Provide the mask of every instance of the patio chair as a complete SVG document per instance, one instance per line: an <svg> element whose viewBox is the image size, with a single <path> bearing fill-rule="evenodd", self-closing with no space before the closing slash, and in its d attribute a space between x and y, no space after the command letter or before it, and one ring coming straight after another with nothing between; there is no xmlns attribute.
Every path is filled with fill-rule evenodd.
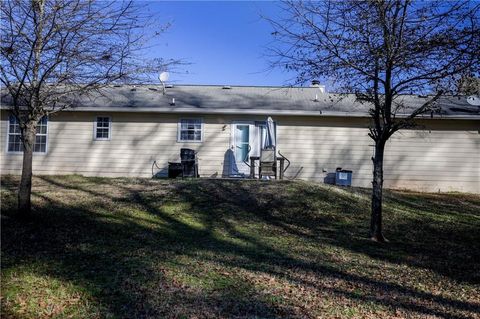
<svg viewBox="0 0 480 319"><path fill-rule="evenodd" d="M276 153L275 148L269 148L265 149L261 149L260 155L259 166L259 178L262 179L264 175L265 176L273 176L277 179L277 164Z"/></svg>

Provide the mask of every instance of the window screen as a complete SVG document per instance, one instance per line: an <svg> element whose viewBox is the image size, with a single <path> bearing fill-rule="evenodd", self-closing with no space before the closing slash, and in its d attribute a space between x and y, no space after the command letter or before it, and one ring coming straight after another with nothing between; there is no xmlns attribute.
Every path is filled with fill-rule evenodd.
<svg viewBox="0 0 480 319"><path fill-rule="evenodd" d="M179 136L178 140L181 141L192 141L201 142L202 140L202 127L203 129L202 120L200 119L181 119L179 125Z"/></svg>

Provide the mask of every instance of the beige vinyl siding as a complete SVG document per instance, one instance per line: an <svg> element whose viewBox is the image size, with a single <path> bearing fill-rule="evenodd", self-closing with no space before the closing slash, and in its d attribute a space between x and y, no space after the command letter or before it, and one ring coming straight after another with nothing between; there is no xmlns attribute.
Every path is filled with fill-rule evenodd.
<svg viewBox="0 0 480 319"><path fill-rule="evenodd" d="M34 154L34 174L69 174L74 173L92 176L129 176L150 177L154 160L161 169L153 171L164 177L167 173L168 161L179 161L180 148L187 147L198 150L200 173L202 177L219 177L229 173L229 164L225 159L231 142L230 133L232 121L252 121L265 120L265 116L245 116L193 115L142 113L65 112L49 117L48 154ZM422 130L406 130L396 133L387 144L385 160L385 186L392 188L406 188L427 191L453 191L480 192L480 121L454 120L425 120L421 122ZM286 177L322 181L338 167L353 170L353 185L367 187L371 185L373 142L367 135L368 119L355 118L276 116L278 150L291 160L292 164ZM6 153L8 113L1 111L1 174L20 174L22 155ZM179 118L202 118L204 123L203 143L176 142ZM96 116L110 116L112 121L111 140L94 140L94 123Z"/></svg>
<svg viewBox="0 0 480 319"><path fill-rule="evenodd" d="M320 121L308 118L287 119L277 123L278 147L283 155L288 157L292 164L287 173L287 177L324 181L328 173L333 174L337 167L354 171L354 186L366 186L362 179L369 177L371 169L371 163L369 159L372 155L372 140L367 136L368 130L364 128L369 124L366 120L358 119L354 120L337 118L330 118Z"/></svg>
<svg viewBox="0 0 480 319"><path fill-rule="evenodd" d="M412 189L424 191L451 191L480 192L480 121L450 120L424 120L418 122L421 129L400 131L393 135L387 144L384 165L385 187ZM293 162L286 176L324 181L328 173L333 174L337 167L353 170L353 186L371 187L372 163L371 158L374 154L373 142L368 136L368 119L340 118L320 119L310 118L291 118L280 121L277 129L279 149Z"/></svg>
<svg viewBox="0 0 480 319"><path fill-rule="evenodd" d="M152 114L115 113L111 114L83 112L66 112L51 116L49 120L48 153L43 155L34 153L33 168L35 174L64 174L75 173L90 176L130 176L151 177L153 160L161 168L160 175L167 175L168 161L179 161L179 154L182 147L194 148L198 151L202 176L217 176L222 174L224 154L229 145L230 137L229 126L224 126L218 117L199 116L204 119L204 136L205 142L177 142L177 122L180 117L176 115ZM21 166L22 155L6 153L7 116L2 112L2 120L1 141L3 150L1 168L3 174L13 173L18 174ZM111 140L94 140L94 121L97 116L110 116L112 121ZM192 118L197 116L188 116Z"/></svg>

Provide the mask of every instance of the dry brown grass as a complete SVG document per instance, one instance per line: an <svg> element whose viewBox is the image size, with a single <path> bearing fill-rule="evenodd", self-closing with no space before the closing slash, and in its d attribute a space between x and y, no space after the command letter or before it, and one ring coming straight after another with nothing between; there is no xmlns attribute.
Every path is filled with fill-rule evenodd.
<svg viewBox="0 0 480 319"><path fill-rule="evenodd" d="M480 196L464 194L426 194L407 192L387 192L385 204L385 232L391 243L379 244L367 240L369 195L366 189L348 189L302 182L277 182L210 180L159 180L88 178L79 176L38 177L34 179L34 219L26 223L15 218L15 188L19 179L4 175L1 188L2 212L2 316L16 318L352 318L480 318Z"/></svg>

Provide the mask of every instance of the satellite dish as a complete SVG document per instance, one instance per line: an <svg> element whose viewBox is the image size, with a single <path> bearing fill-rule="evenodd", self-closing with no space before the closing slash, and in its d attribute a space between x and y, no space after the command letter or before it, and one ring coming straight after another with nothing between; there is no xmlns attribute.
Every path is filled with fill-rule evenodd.
<svg viewBox="0 0 480 319"><path fill-rule="evenodd" d="M166 82L169 78L169 73L167 72L163 72L159 74L159 80L162 82Z"/></svg>
<svg viewBox="0 0 480 319"><path fill-rule="evenodd" d="M480 106L480 96L471 96L467 97L467 103L471 104L469 105Z"/></svg>
<svg viewBox="0 0 480 319"><path fill-rule="evenodd" d="M163 88L163 95L165 95L165 83L169 78L169 73L167 72L163 72L159 74L159 79L162 84Z"/></svg>

